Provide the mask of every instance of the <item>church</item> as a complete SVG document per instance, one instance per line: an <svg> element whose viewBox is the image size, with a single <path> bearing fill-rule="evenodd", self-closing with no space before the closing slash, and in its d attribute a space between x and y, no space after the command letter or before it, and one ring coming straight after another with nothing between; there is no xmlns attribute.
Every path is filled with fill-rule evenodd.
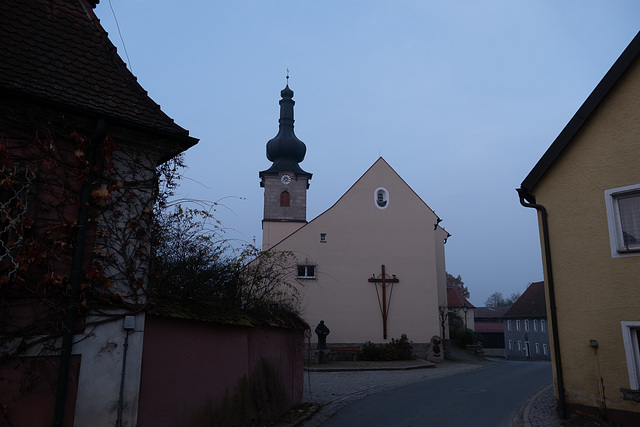
<svg viewBox="0 0 640 427"><path fill-rule="evenodd" d="M311 221L306 218L307 192L312 174L303 170L300 165L305 156L306 146L294 133L293 92L288 85L281 91L279 133L267 143L266 154L272 165L259 173L264 193L263 250L291 251L297 259L296 274L302 296L301 313L313 330L322 320L331 331L326 340L329 346L359 345L367 342L386 343L405 334L413 343L415 352L420 356L434 335L443 336L440 309L447 306L445 255L444 246L449 235L439 224L441 220L381 156L335 204ZM312 341L318 338L313 333Z"/></svg>

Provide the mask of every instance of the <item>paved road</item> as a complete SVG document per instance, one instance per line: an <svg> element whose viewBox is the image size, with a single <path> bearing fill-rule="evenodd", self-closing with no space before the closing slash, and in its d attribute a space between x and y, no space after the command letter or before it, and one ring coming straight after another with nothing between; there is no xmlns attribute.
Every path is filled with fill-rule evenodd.
<svg viewBox="0 0 640 427"><path fill-rule="evenodd" d="M514 415L527 399L552 382L550 363L522 362L508 362L482 369L469 371L442 378L436 378L373 394L347 405L322 424L323 427L348 426L352 427L389 426L397 427L428 426L511 426Z"/></svg>

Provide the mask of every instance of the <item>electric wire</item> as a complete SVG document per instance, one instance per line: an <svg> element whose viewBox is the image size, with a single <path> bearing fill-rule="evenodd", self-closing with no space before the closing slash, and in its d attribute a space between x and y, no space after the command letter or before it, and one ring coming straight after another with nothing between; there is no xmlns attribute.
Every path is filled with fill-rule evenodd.
<svg viewBox="0 0 640 427"><path fill-rule="evenodd" d="M126 45L123 38L115 12L112 5L111 0L109 0L109 5L111 9L116 25L120 39L122 43L125 54L127 58L127 64L130 71L133 72L132 66L126 47Z"/></svg>

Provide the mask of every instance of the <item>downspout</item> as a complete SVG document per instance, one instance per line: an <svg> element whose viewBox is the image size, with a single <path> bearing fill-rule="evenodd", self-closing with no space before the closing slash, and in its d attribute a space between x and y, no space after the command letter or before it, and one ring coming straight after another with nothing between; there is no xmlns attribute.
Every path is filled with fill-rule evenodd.
<svg viewBox="0 0 640 427"><path fill-rule="evenodd" d="M70 290L67 302L66 318L63 333L60 365L59 369L53 420L53 427L62 427L67 394L75 325L77 316L77 305L82 275L82 267L84 256L90 200L93 178L93 169L96 163L96 145L101 143L105 136L105 123L104 119L98 119L96 127L96 132L87 149L87 166L88 170L86 182L82 186L80 198L80 208L77 223L77 233L71 268L70 281Z"/></svg>
<svg viewBox="0 0 640 427"><path fill-rule="evenodd" d="M543 240L547 278L547 284L549 296L549 302L554 351L554 358L558 391L558 417L565 420L566 414L565 392L563 376L560 347L557 322L557 310L555 298L555 293L550 250L548 222L546 208L542 205L535 203L535 197L522 187L517 190L521 205L528 208L534 208L540 213L542 222Z"/></svg>

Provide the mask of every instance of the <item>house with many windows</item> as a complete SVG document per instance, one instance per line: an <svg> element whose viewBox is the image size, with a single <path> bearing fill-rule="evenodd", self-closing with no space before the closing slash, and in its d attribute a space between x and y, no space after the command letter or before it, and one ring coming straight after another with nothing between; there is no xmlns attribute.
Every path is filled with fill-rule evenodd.
<svg viewBox="0 0 640 427"><path fill-rule="evenodd" d="M640 287L637 282L640 275L640 136L640 33L638 33L603 78L522 183L518 191L521 204L538 212L552 346L553 371L559 415L565 418L578 411L604 417L618 425L640 425Z"/></svg>
<svg viewBox="0 0 640 427"><path fill-rule="evenodd" d="M503 315L504 341L505 355L507 359L518 360L550 360L549 337L544 288L544 282L537 282L531 284L515 303L507 309Z"/></svg>

